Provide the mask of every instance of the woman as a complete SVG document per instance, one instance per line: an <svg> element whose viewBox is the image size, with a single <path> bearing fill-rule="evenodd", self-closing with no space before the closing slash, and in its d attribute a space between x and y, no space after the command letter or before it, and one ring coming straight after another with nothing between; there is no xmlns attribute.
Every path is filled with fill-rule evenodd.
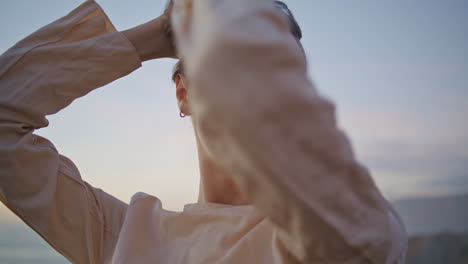
<svg viewBox="0 0 468 264"><path fill-rule="evenodd" d="M356 161L348 141L336 125L333 105L318 94L308 79L305 58L292 17L285 6L269 0L200 0L192 1L176 0L162 17L123 32L117 32L101 8L93 1L87 1L69 14L41 29L19 42L0 57L0 200L37 232L54 248L75 263L403 263L406 247L406 234L400 218L379 192L367 170ZM48 125L45 115L54 114L78 98L137 69L144 60L175 56L171 36L173 26L178 56L185 64L174 75L181 117L191 116L198 145L201 175L200 198L198 203L186 206L182 213L163 210L158 199L148 194L136 193L128 205L85 182L72 162L59 154L48 140L33 134L34 130Z"/></svg>

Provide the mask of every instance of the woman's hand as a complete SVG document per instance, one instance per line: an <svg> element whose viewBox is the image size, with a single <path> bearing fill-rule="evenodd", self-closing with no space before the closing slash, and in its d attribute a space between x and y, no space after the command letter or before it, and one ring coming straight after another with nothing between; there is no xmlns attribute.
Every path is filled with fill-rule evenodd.
<svg viewBox="0 0 468 264"><path fill-rule="evenodd" d="M170 15L169 17L170 10L166 10L161 16L148 22L122 32L130 41L135 47L140 57L141 61L167 57L176 58L176 53L172 38L172 33L170 25Z"/></svg>

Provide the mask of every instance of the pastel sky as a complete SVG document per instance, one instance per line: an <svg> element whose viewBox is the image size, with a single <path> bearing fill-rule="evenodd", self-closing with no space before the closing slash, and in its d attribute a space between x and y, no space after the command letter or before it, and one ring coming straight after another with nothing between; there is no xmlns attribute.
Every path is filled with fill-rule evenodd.
<svg viewBox="0 0 468 264"><path fill-rule="evenodd" d="M337 103L340 126L348 133L360 161L369 167L379 187L389 199L468 192L468 15L468 2L464 0L384 0L380 1L370 0L351 1L347 0L286 0L303 30L303 42L309 61L311 77L322 92ZM183 204L195 202L198 194L198 163L190 119L179 119L174 87L170 80L171 69L175 61L171 59L145 62L144 66L129 76L116 81L76 101L68 108L49 118L51 126L36 132L52 140L60 152L75 161L85 180L127 202L135 192L142 191L159 197L167 209L180 210ZM16 42L38 28L64 15L79 4L81 0L17 0L0 2L0 54ZM162 11L165 0L98 0L117 28L123 30L154 18ZM7 210L0 206L0 219Z"/></svg>

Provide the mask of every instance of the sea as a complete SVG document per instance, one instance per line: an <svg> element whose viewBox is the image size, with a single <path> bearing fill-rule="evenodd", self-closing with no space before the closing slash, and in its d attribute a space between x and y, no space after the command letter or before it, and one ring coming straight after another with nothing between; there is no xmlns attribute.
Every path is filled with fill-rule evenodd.
<svg viewBox="0 0 468 264"><path fill-rule="evenodd" d="M23 223L18 222L10 223L4 223L0 222L0 264L67 264L71 263L54 250L38 235Z"/></svg>

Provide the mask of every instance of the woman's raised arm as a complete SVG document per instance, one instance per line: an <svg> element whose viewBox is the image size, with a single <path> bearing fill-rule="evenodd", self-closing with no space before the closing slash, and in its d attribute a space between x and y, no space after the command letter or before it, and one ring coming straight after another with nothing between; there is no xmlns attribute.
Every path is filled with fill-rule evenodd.
<svg viewBox="0 0 468 264"><path fill-rule="evenodd" d="M337 126L334 105L320 95L308 79L306 63L302 50L290 33L287 19L275 9L271 0L176 0L173 15L173 24L179 52L185 63L185 72L193 90L192 101L192 113L202 143L218 163L230 172L234 180L255 206L277 226L279 240L300 263L403 263L406 247L406 236L404 227L399 217L379 191L369 173L355 158L349 140Z"/></svg>
<svg viewBox="0 0 468 264"><path fill-rule="evenodd" d="M0 57L0 200L48 242L54 248L74 263L109 263L126 210L127 205L108 194L87 184L81 177L79 171L69 159L59 154L51 142L44 138L33 134L34 130L47 126L46 115L54 114L68 105L77 98L130 73L141 65L140 54L124 34L117 32L101 8L93 1L87 1L64 17L40 29L19 42Z"/></svg>

